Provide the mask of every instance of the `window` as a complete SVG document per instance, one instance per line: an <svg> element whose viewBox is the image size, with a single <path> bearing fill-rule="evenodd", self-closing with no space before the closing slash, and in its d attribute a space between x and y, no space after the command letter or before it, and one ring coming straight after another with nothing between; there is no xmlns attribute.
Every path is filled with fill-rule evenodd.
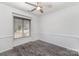
<svg viewBox="0 0 79 59"><path fill-rule="evenodd" d="M31 35L31 31L29 30L31 30L30 26L31 28L31 23L30 19L27 19L19 17L14 16L14 38L18 38L30 36Z"/></svg>

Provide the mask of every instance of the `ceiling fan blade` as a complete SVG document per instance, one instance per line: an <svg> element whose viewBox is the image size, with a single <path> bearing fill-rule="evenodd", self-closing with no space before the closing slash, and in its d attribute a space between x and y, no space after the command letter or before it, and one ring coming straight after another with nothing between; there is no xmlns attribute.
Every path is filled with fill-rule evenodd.
<svg viewBox="0 0 79 59"><path fill-rule="evenodd" d="M36 8L35 8L31 10L31 12L36 10Z"/></svg>
<svg viewBox="0 0 79 59"><path fill-rule="evenodd" d="M35 7L37 7L37 5L27 2L25 2L25 3Z"/></svg>
<svg viewBox="0 0 79 59"><path fill-rule="evenodd" d="M37 6L39 6L39 2L37 2Z"/></svg>
<svg viewBox="0 0 79 59"><path fill-rule="evenodd" d="M42 14L44 12L41 8L40 11Z"/></svg>

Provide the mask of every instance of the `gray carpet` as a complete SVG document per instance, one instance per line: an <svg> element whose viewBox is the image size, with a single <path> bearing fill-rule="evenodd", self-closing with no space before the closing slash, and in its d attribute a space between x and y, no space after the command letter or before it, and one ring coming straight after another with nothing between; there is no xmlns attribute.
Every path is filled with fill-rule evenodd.
<svg viewBox="0 0 79 59"><path fill-rule="evenodd" d="M79 56L78 52L71 50L58 46L56 46L56 45L45 42L38 40L36 41L27 43L13 48L12 50L4 52L5 53L0 53L0 56Z"/></svg>

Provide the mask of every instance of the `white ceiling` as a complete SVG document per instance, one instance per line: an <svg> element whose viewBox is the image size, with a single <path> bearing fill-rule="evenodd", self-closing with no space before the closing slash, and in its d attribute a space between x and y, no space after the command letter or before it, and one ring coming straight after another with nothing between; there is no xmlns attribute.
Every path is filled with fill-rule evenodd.
<svg viewBox="0 0 79 59"><path fill-rule="evenodd" d="M79 4L78 2L42 2L44 13L47 13L53 11L53 12L67 7L73 6ZM24 3L26 2L3 2L3 3L12 7L20 9L24 11L29 11L33 9L35 7L27 4ZM38 14L42 14L38 11L34 11L31 13ZM28 3L36 4L36 2L30 2Z"/></svg>

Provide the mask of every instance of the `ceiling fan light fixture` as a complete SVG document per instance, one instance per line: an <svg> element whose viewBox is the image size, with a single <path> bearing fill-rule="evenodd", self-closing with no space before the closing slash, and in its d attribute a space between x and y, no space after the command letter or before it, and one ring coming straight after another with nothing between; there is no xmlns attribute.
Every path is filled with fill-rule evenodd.
<svg viewBox="0 0 79 59"><path fill-rule="evenodd" d="M41 8L39 6L35 9L37 10L40 10Z"/></svg>

